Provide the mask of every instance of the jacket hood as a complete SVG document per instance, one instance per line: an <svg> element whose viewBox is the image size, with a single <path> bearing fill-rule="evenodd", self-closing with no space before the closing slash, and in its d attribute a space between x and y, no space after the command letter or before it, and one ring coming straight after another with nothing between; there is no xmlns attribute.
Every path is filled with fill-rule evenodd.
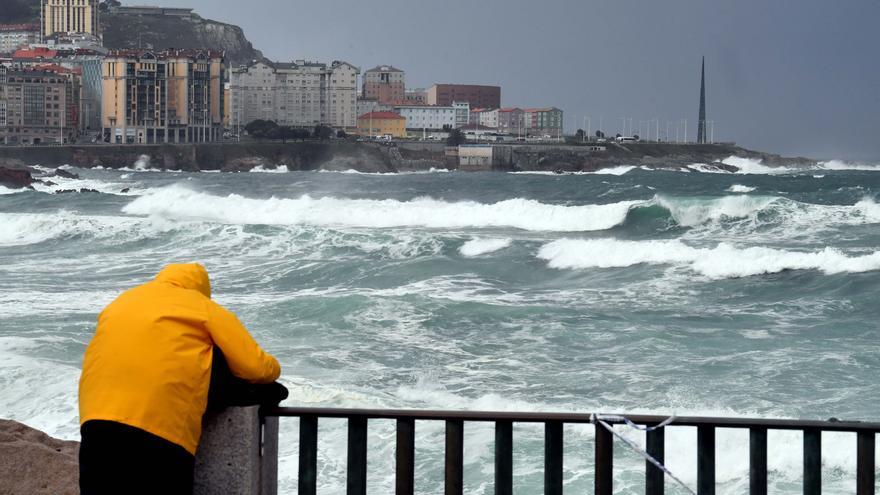
<svg viewBox="0 0 880 495"><path fill-rule="evenodd" d="M201 264L195 263L187 264L171 264L162 269L157 275L155 280L159 282L166 282L185 289L196 290L209 298L211 297L211 290L210 283L207 271Z"/></svg>

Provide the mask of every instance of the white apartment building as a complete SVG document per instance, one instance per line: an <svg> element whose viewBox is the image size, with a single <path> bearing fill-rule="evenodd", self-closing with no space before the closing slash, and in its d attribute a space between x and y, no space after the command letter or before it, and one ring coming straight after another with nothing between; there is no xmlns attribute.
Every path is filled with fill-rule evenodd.
<svg viewBox="0 0 880 495"><path fill-rule="evenodd" d="M453 102L453 107L455 110L455 124L454 128L459 128L467 126L469 122L470 112L470 106L469 102Z"/></svg>
<svg viewBox="0 0 880 495"><path fill-rule="evenodd" d="M479 125L486 127L493 128L493 129L498 127L499 119L498 121L499 114L498 109L494 109L490 110L484 110L479 113Z"/></svg>
<svg viewBox="0 0 880 495"><path fill-rule="evenodd" d="M346 62L334 61L330 65L299 60L292 63L272 63L258 62L232 70L230 81L230 124L233 128L242 127L257 119L272 120L281 125L300 127L310 127L321 124L339 128L356 128L357 110L357 77L360 72L358 68Z"/></svg>
<svg viewBox="0 0 880 495"><path fill-rule="evenodd" d="M0 25L0 53L6 54L10 54L20 47L30 44L35 43L39 40L39 29L38 25L18 24L16 25Z"/></svg>
<svg viewBox="0 0 880 495"><path fill-rule="evenodd" d="M395 105L394 110L397 113L406 119L406 128L419 130L421 129L440 130L446 128L454 128L456 123L456 107L448 106Z"/></svg>

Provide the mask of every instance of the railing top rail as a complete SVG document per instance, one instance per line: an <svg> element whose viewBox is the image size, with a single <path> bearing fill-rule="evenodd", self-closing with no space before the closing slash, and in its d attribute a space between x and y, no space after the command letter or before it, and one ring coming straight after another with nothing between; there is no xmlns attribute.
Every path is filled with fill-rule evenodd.
<svg viewBox="0 0 880 495"><path fill-rule="evenodd" d="M404 419L444 421L452 420L483 422L508 421L526 423L542 423L550 421L557 421L565 423L590 423L592 415L588 413L534 412L438 410L313 408L308 407L273 407L262 409L261 414L265 416L280 416L284 417L309 416L333 418L365 417L371 419ZM710 417L676 416L674 422L669 426L711 426L725 428L763 428L781 430L802 430L813 429L825 431L858 432L880 432L880 423L855 421L774 419L731 417ZM666 420L669 416L627 414L623 415L596 414L600 416L619 416L639 425L656 425ZM602 419L607 422L616 424L623 423L618 419Z"/></svg>

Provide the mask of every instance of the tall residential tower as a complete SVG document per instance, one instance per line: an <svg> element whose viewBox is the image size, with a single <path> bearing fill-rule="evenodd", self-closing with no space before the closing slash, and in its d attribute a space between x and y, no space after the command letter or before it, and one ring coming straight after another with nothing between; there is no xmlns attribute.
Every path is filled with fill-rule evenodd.
<svg viewBox="0 0 880 495"><path fill-rule="evenodd" d="M41 0L41 33L44 38L57 33L82 33L99 36L98 15L98 0Z"/></svg>

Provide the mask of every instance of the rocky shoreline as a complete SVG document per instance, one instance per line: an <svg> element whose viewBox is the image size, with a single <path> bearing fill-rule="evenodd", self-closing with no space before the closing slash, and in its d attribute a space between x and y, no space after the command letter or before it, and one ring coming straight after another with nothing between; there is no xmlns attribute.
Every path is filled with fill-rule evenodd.
<svg viewBox="0 0 880 495"><path fill-rule="evenodd" d="M347 141L299 141L284 143L262 143L258 142L179 145L104 145L49 147L0 147L0 185L13 188L30 187L35 179L30 173L29 166L38 165L55 168L66 165L84 168L135 168L197 172L202 171L243 172L259 167L266 169L283 167L290 171L316 170L337 171L351 170L368 173L388 173L458 168L457 158L441 143L403 142L393 145ZM732 156L760 161L763 165L783 167L814 166L818 162L805 158L791 158L749 150L730 144L693 144L641 143L624 145L608 143L597 146L510 144L494 145L492 162L476 170L498 171L590 172L610 167L635 166L662 169L688 169L699 163L704 168L735 172L738 167L720 162Z"/></svg>

